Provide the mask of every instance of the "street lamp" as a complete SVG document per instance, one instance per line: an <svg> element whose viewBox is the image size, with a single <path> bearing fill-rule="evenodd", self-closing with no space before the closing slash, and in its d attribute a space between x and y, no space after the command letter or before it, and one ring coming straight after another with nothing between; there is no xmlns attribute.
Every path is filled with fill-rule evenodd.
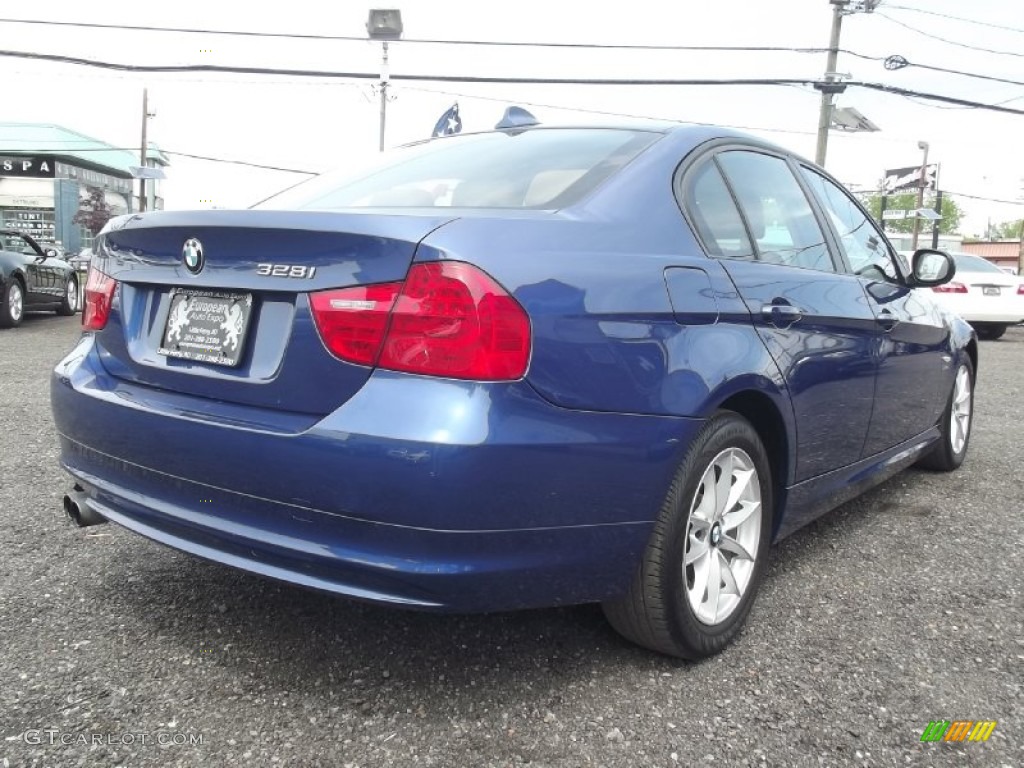
<svg viewBox="0 0 1024 768"><path fill-rule="evenodd" d="M372 9L369 13L367 24L367 32L370 39L382 41L382 62L380 84L380 106L379 147L380 151L384 150L386 115L387 91L389 83L388 56L388 42L401 39L403 29L400 10L396 9Z"/></svg>

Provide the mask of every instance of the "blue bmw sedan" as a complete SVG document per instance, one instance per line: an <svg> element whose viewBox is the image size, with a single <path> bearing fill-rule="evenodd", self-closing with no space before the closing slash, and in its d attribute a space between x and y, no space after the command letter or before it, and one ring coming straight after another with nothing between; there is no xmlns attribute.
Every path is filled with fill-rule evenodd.
<svg viewBox="0 0 1024 768"><path fill-rule="evenodd" d="M374 167L318 177L246 211L152 212L115 218L96 240L84 294L83 337L52 373L52 403L64 468L72 477L64 508L81 525L112 521L153 540L245 571L348 597L404 607L467 612L598 602L617 631L649 649L689 659L715 654L735 636L752 608L771 543L913 463L948 472L962 464L969 444L978 350L971 328L933 303L924 289L951 280L956 267L945 253L924 249L903 261L857 201L824 171L780 148L714 127L561 128L533 126L435 139L383 154Z"/></svg>

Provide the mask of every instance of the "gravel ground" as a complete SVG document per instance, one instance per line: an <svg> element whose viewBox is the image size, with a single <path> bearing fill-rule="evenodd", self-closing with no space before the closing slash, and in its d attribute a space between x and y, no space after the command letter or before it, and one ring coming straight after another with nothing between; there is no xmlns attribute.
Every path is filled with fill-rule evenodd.
<svg viewBox="0 0 1024 768"><path fill-rule="evenodd" d="M691 665L653 655L619 640L594 606L471 617L423 615L365 606L269 582L187 557L110 525L78 530L67 524L59 507L66 481L59 469L48 399L48 371L77 337L77 319L38 315L16 330L0 331L0 397L4 426L0 452L0 766L515 766L872 765L1024 766L1024 579L1019 555L1024 538L1024 429L1024 329L982 344L975 433L967 463L954 476L908 471L775 546L767 579L739 642L713 660ZM987 744L921 744L924 725L935 719L998 720Z"/></svg>

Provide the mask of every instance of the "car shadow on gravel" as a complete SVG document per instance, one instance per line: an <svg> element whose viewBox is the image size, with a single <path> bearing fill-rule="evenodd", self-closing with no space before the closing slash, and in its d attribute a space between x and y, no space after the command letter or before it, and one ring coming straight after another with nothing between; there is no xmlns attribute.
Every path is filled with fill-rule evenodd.
<svg viewBox="0 0 1024 768"><path fill-rule="evenodd" d="M378 683L396 676L413 689L436 688L440 683L454 693L470 689L500 698L502 691L518 690L517 697L543 699L572 681L589 681L595 667L614 668L626 676L642 672L654 674L701 666L655 654L631 645L613 632L596 605L477 615L446 615L379 607L283 584L177 553L118 529L111 543L123 554L79 587L86 602L104 601L115 595L119 617L144 643L156 638L178 650L183 658L207 654L200 663L231 667L235 675L253 670L286 688L299 681L325 678ZM858 545L861 527L878 525L881 517L894 514L893 483L918 483L932 473L904 473L788 537L772 550L765 592L771 592L774 579L830 552ZM760 623L779 620L763 613L763 593L745 633L758 632ZM743 633L726 654L742 653ZM925 509L896 512L926 516Z"/></svg>
<svg viewBox="0 0 1024 768"><path fill-rule="evenodd" d="M79 587L86 602L110 600L116 594L116 618L138 641L172 647L181 658L227 668L235 680L252 674L286 689L323 678L365 688L368 701L378 697L380 686L398 680L409 696L444 689L457 698L467 694L495 700L514 693L517 702L533 701L535 706L550 707L559 702L558 691L575 682L589 684L595 668L611 664L627 675L646 670L654 674L686 664L627 644L613 632L596 605L477 615L449 615L379 607L268 580L168 550L119 530L115 536L118 551L131 550L130 558L120 557ZM374 704L354 698L356 704L390 709L402 703Z"/></svg>

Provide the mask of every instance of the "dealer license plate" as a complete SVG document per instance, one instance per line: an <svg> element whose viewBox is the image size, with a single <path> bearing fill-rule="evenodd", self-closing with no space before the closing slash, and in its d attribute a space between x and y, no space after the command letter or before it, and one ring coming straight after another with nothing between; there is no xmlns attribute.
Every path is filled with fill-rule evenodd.
<svg viewBox="0 0 1024 768"><path fill-rule="evenodd" d="M235 293L177 288L172 290L169 315L158 352L167 356L227 366L237 366L241 359L252 309L252 295L248 293Z"/></svg>

